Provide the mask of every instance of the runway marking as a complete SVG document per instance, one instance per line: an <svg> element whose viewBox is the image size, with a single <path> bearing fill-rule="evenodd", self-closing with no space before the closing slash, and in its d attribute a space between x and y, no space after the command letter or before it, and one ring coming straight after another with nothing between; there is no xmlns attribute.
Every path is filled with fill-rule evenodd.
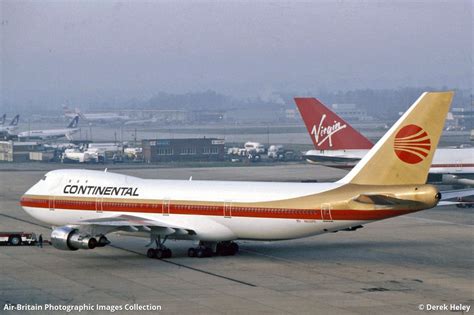
<svg viewBox="0 0 474 315"><path fill-rule="evenodd" d="M257 287L257 285L229 277L221 275L204 270L178 263L168 260L163 259L159 259L159 261L177 266L205 274L230 281L244 285L252 287ZM0 213L0 216L19 221L27 223L33 225L48 229L51 229L51 227L38 223L23 219L8 215ZM136 254L142 256L146 256L146 254L138 252L115 245L109 245L110 247L124 251Z"/></svg>
<svg viewBox="0 0 474 315"><path fill-rule="evenodd" d="M0 213L0 217L1 216L15 220L27 223L33 225L41 227L48 229L52 229L50 228L52 227L44 225L27 220L23 219L8 215Z"/></svg>
<svg viewBox="0 0 474 315"><path fill-rule="evenodd" d="M217 274L207 271L189 266L164 259L159 259L159 261L160 261L171 264L177 266L195 271L209 275L220 278L235 282L241 284L253 287L257 287L257 285L256 285L236 279L221 275ZM145 254L128 249L114 245L108 245L111 247L118 249L136 254L142 256L146 256L146 254Z"/></svg>

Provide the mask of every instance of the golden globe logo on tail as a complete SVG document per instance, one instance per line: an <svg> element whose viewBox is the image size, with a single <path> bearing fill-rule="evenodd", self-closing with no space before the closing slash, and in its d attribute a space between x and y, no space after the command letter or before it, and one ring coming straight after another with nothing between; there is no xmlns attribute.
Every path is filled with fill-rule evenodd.
<svg viewBox="0 0 474 315"><path fill-rule="evenodd" d="M428 133L418 126L413 124L405 126L399 130L395 137L394 144L394 150L399 159L406 163L413 164L419 163L425 159L428 155L430 151L431 147L431 141Z"/></svg>

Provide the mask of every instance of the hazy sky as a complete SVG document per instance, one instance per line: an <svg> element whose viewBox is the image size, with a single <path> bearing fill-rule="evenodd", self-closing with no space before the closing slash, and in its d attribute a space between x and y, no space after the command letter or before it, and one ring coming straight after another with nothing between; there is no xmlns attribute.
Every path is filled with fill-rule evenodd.
<svg viewBox="0 0 474 315"><path fill-rule="evenodd" d="M252 96L273 91L294 91L343 90L359 88L395 88L403 86L445 86L469 89L472 85L473 70L472 1L314 1L308 2L286 1L236 1L232 2L174 1L134 1L126 2L104 1L11 1L1 0L1 56L2 96L9 101L33 99L32 105L44 99L77 100L113 97L146 98L160 91L177 93L210 89L235 96Z"/></svg>

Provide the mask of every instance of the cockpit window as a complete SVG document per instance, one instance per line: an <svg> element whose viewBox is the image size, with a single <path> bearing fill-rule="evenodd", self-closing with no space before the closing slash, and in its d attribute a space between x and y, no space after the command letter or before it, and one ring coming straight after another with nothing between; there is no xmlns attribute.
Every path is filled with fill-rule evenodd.
<svg viewBox="0 0 474 315"><path fill-rule="evenodd" d="M45 181L47 177L46 175L44 176L43 176L42 180Z"/></svg>

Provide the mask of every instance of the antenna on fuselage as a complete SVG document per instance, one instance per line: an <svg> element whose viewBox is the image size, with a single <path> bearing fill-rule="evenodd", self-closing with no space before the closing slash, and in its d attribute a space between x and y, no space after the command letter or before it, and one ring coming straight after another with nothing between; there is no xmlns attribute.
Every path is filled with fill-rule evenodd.
<svg viewBox="0 0 474 315"><path fill-rule="evenodd" d="M189 181L192 181L192 176L190 176Z"/></svg>
<svg viewBox="0 0 474 315"><path fill-rule="evenodd" d="M108 168L106 168L105 167L104 172L107 172Z"/></svg>

